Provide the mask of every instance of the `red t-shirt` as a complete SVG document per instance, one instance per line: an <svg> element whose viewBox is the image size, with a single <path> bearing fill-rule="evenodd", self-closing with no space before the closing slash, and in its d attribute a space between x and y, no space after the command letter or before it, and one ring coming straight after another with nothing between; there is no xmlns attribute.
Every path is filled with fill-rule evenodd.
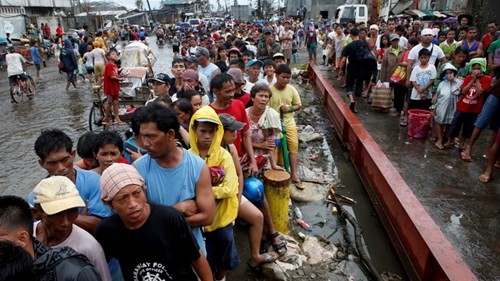
<svg viewBox="0 0 500 281"><path fill-rule="evenodd" d="M483 46L483 50L487 51L489 46L493 41L494 38L492 37L490 33L488 33L484 35L482 41Z"/></svg>
<svg viewBox="0 0 500 281"><path fill-rule="evenodd" d="M237 149L239 157L243 155L242 142L242 132L246 132L249 128L249 122L246 113L244 104L240 100L233 99L231 105L224 109L216 109L210 103L210 106L214 109L217 114L226 113L234 117L237 121L245 123L243 129L237 132L237 136L235 140L234 144Z"/></svg>
<svg viewBox="0 0 500 281"><path fill-rule="evenodd" d="M234 98L237 100L241 101L246 108L247 106L251 100L251 95L249 93L243 92L244 93L240 96L236 96L235 94Z"/></svg>
<svg viewBox="0 0 500 281"><path fill-rule="evenodd" d="M463 112L474 113L480 114L483 105L485 93L490 90L491 82L492 77L488 75L484 75L480 79L480 83L483 90L484 90L482 94L478 98L476 87L472 86L467 94L462 94L459 99L457 106L457 111ZM472 75L467 75L461 87L461 90L466 86L472 81Z"/></svg>
<svg viewBox="0 0 500 281"><path fill-rule="evenodd" d="M56 34L60 36L64 35L63 34L63 30L62 27L59 27L59 25L56 29Z"/></svg>
<svg viewBox="0 0 500 281"><path fill-rule="evenodd" d="M112 80L111 77L114 76L118 76L118 67L115 63L111 62L108 62L105 67L104 77L103 82L104 80L104 93L107 95L118 95L120 90L120 84L118 80Z"/></svg>

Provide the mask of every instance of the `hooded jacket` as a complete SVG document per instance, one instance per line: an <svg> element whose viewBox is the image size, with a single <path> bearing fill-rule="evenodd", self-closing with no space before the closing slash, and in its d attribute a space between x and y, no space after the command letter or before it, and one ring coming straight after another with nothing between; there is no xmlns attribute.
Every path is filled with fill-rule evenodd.
<svg viewBox="0 0 500 281"><path fill-rule="evenodd" d="M236 219L238 211L238 199L237 195L239 182L234 163L231 154L221 146L224 130L219 118L215 111L210 106L205 106L198 110L191 118L189 134L191 147L190 151L196 155L200 155L197 144L197 139L196 130L194 126L195 120L202 118L215 121L218 125L217 130L208 151L208 155L205 159L207 166L222 166L224 170L225 174L223 182L216 186L211 186L216 200L216 212L212 225L205 227L205 231L210 232L226 226L233 222Z"/></svg>
<svg viewBox="0 0 500 281"><path fill-rule="evenodd" d="M35 276L37 281L60 281L64 280L81 281L99 281L102 279L94 267L90 262L87 257L79 253L68 247L64 247L53 249L46 247L42 243L35 239L34 244L35 257L36 259L33 264Z"/></svg>
<svg viewBox="0 0 500 281"><path fill-rule="evenodd" d="M65 72L69 72L73 71L78 68L77 67L77 62L76 58L71 41L69 39L65 39L64 42L64 48L61 50L60 59L64 64L65 68Z"/></svg>

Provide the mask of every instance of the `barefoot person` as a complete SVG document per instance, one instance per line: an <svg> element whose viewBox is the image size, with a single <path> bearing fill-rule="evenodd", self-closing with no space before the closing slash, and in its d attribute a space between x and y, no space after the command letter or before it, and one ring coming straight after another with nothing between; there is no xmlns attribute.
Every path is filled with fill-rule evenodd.
<svg viewBox="0 0 500 281"><path fill-rule="evenodd" d="M111 49L108 54L108 62L106 65L104 73L104 93L107 97L107 101L105 107L105 117L103 123L108 123L112 121L111 114L111 105L113 105L114 122L118 125L124 124L124 122L120 120L119 115L119 102L120 82L125 79L118 74L118 67L116 63L117 59L117 52L115 49Z"/></svg>

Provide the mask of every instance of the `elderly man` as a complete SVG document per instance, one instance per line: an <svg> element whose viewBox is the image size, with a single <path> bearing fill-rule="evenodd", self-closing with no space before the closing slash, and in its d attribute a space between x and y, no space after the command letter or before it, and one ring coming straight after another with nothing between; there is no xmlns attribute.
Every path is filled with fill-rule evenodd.
<svg viewBox="0 0 500 281"><path fill-rule="evenodd" d="M39 221L35 222L33 235L44 245L51 248L59 248L67 246L86 256L95 267L103 280L111 280L110 274L103 250L101 246L91 234L74 224L74 222L78 216L78 208L84 208L85 204L80 195L73 182L66 177L62 176L53 176L43 180L34 188L34 203L33 214Z"/></svg>
<svg viewBox="0 0 500 281"><path fill-rule="evenodd" d="M194 238L189 226L181 213L171 207L158 205L148 202L146 195L146 186L144 180L133 166L126 164L115 163L105 170L101 178L101 188L102 200L114 210L115 214L104 221L98 226L95 236L102 246L108 258L115 257L119 262L125 280L148 280L153 274L157 280L199 280L212 280L212 274L207 261Z"/></svg>
<svg viewBox="0 0 500 281"><path fill-rule="evenodd" d="M21 247L29 253L33 261L33 269L36 280L46 281L59 280L88 281L97 281L102 280L95 268L85 256L68 247L52 249L45 246L33 237L33 218L29 204L20 197L12 196L0 196L0 240L6 240L11 242L16 245Z"/></svg>

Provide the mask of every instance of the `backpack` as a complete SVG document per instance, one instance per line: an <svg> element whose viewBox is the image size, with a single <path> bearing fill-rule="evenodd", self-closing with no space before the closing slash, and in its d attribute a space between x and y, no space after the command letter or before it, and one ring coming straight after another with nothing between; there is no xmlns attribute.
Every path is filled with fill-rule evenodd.
<svg viewBox="0 0 500 281"><path fill-rule="evenodd" d="M368 60L376 60L375 57L369 48L367 44L360 44L354 51L354 58L355 60L360 62Z"/></svg>

